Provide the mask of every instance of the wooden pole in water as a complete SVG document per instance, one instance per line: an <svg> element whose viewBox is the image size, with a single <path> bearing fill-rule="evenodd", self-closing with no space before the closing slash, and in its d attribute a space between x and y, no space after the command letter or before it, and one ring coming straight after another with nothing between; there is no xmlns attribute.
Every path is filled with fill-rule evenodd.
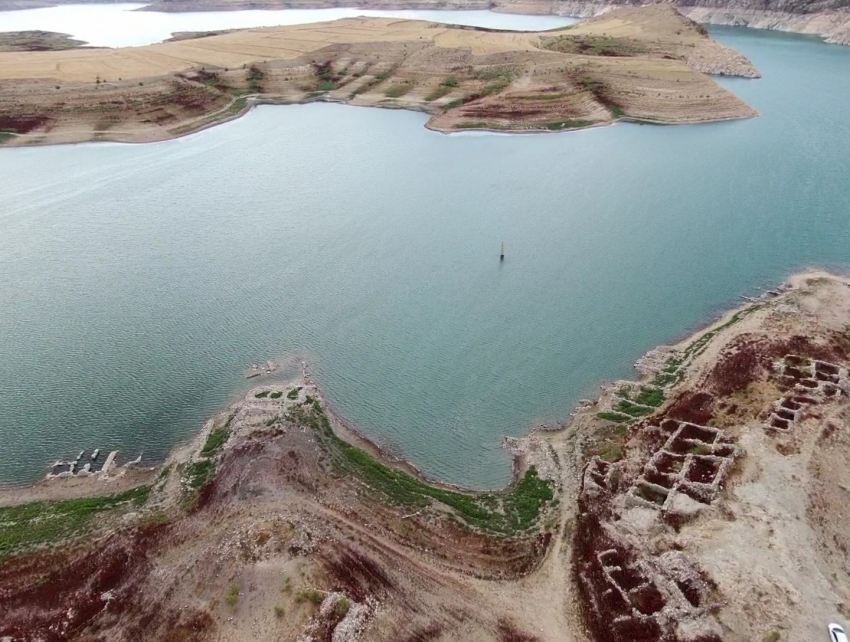
<svg viewBox="0 0 850 642"><path fill-rule="evenodd" d="M502 240L501 244L500 257L500 261L503 261L504 259L505 254L504 247L504 243Z"/></svg>

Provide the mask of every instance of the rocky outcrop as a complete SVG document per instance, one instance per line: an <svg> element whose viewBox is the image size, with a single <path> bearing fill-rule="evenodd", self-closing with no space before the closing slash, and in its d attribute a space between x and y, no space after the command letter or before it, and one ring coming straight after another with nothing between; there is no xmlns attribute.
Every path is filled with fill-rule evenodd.
<svg viewBox="0 0 850 642"><path fill-rule="evenodd" d="M678 7L684 14L701 23L720 25L741 26L807 34L823 37L827 42L846 45L850 44L850 10L838 11L828 10L823 12L799 14L781 11L755 9L688 7Z"/></svg>

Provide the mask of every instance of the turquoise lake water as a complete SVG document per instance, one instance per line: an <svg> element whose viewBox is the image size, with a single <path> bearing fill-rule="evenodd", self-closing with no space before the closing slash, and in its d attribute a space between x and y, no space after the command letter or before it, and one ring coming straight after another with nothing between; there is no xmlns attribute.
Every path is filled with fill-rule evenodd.
<svg viewBox="0 0 850 642"><path fill-rule="evenodd" d="M762 113L758 119L710 125L668 127L623 125L558 135L439 134L423 129L423 114L333 105L259 107L242 119L182 139L141 146L98 144L0 151L0 481L21 482L40 477L49 463L85 448L121 449L123 458L158 459L246 388L242 372L253 361L303 354L337 410L375 439L396 449L433 476L478 487L494 487L509 480L509 457L500 447L502 435L519 435L539 422L563 420L580 397L593 394L600 381L632 375L631 363L647 349L680 338L759 286L774 285L801 267L822 266L843 270L850 264L850 107L850 50L807 38L739 30L714 30L715 37L749 55L765 78L721 81ZM500 266L497 249L504 239L508 257Z"/></svg>

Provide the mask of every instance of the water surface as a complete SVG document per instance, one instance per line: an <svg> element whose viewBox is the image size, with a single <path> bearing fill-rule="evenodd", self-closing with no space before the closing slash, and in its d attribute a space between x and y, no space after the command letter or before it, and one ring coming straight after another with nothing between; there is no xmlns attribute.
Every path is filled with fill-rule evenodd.
<svg viewBox="0 0 850 642"><path fill-rule="evenodd" d="M541 16L501 14L488 11L376 10L345 8L311 10L252 10L172 13L141 11L134 11L145 4L121 4L95 5L65 5L47 8L13 11L0 11L0 31L44 30L68 34L93 46L104 47L140 46L167 40L174 32L203 31L311 23L360 16L393 17L505 29L535 31L552 29L575 23L576 19L559 16Z"/></svg>
<svg viewBox="0 0 850 642"><path fill-rule="evenodd" d="M43 474L45 464L86 447L121 448L125 457L159 458L246 386L240 372L251 362L281 354L304 353L335 406L370 435L395 446L431 475L480 487L500 485L509 477L509 460L499 443L504 434L518 435L542 420L564 418L578 398L591 394L600 380L629 376L634 359L653 346L680 337L758 285L773 285L793 271L811 265L844 268L850 261L849 138L850 50L797 36L717 29L716 36L753 58L764 79L722 81L761 112L758 119L710 125L668 127L624 125L559 135L443 135L423 129L423 114L333 105L261 107L239 120L185 138L142 146L98 144L0 151L0 480L21 482ZM506 241L507 259L498 264L500 241Z"/></svg>

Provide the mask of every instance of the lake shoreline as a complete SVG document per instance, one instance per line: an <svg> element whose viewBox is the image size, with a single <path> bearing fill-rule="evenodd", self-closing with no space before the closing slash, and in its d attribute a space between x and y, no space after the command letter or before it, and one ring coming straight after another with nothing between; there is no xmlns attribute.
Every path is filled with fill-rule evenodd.
<svg viewBox="0 0 850 642"><path fill-rule="evenodd" d="M286 572L291 559L327 564L325 556L361 544L383 563L381 567L406 577L427 567L463 595L467 580L476 583L477 614L499 612L499 598L517 586L530 606L547 598L552 621L534 614L533 625L546 642L587 635L596 642L610 642L609 620L600 600L618 580L593 570L601 559L629 551L632 568L662 596L649 616L660 630L653 642L682 621L711 632L730 619L748 636L776 623L773 614L740 619L741 601L723 600L717 609L698 608L708 596L730 595L754 582L750 568L711 556L717 548L759 564L758 585L769 586L792 568L796 586L818 585L819 576L803 565L775 565L768 555L830 555L843 547L840 541L823 553L779 507L805 496L805 485L782 483L792 471L841 490L832 462L850 448L832 422L846 408L850 385L846 363L850 343L835 336L847 328L844 312L850 304L850 278L808 270L792 275L782 286L727 312L674 346L658 346L638 361L639 377L603 386L599 399L582 401L570 420L551 430L536 430L507 444L517 463L513 480L505 489L480 491L429 480L340 422L308 376L286 383L261 384L209 421L139 485L82 493L60 492L66 482L56 481L54 497L39 488L36 505L10 501L15 489L0 490L1 556L10 562L0 583L11 604L26 603L26 621L15 608L0 626L50 627L58 616L29 590L44 569L39 558L48 550L51 581L74 587L76 600L109 600L130 581L133 593L174 605L210 583L187 579L188 568L220 574L224 565L235 579L246 566L278 564ZM380 616L362 593L315 572L309 586L321 588L314 605L340 599L365 609L357 631L368 630ZM78 556L124 559L126 572L113 574L114 584L97 583L95 594L81 593L75 584ZM264 601L258 606L244 597L241 579L229 593L243 597L238 609L210 605L204 630L251 616L250 634L256 635L257 613L272 611ZM841 586L827 585L833 599L789 597L796 634L810 636L814 627L800 614L819 607L818 620L832 621ZM774 399L785 391L780 401L805 404L818 411L794 419L794 436L764 424L764 409L788 414ZM299 593L292 604L277 571L272 582L250 581L253 597L269 594L290 613L306 600ZM727 368L747 349L768 358L765 366ZM830 534L844 524L840 516L831 519L806 517L804 524ZM300 630L317 631L326 608L296 619ZM380 613L409 614L408 603L390 604L385 592ZM97 626L100 608L84 611L74 626ZM760 512L756 524L743 518L762 506L766 495L778 510ZM162 585L164 576L170 585L154 598L138 584ZM842 506L843 493L818 510L825 516ZM830 441L830 449L792 448L800 438L812 445ZM671 472L652 472L666 459L683 462ZM736 401L734 418L723 414L726 398ZM124 613L126 601L117 599L109 614ZM686 575L701 578L691 584L666 580ZM775 387L787 377L795 378L792 388ZM51 515L54 526L45 529L42 515ZM217 565L197 562L206 555L218 560ZM771 524L770 538L763 535L762 521ZM541 593L529 595L528 577ZM527 629L533 620L523 620L515 630ZM469 632L470 618L465 613L461 625ZM675 487L661 485L675 473ZM134 627L124 616L116 626ZM145 551L141 559L125 551ZM330 629L347 620L337 616ZM740 390L753 390L744 402ZM155 558L157 573L147 575Z"/></svg>
<svg viewBox="0 0 850 642"><path fill-rule="evenodd" d="M114 138L98 138L97 134L105 135L110 132L96 132L94 138L83 140L53 141L41 134L11 134L23 144L9 145L8 148L26 147L30 148L63 145L78 145L104 143L134 145L146 145L170 141L201 133L206 130L240 119L256 107L265 106L277 106L281 107L322 103L342 105L349 107L364 107L419 112L433 117L434 112L411 106L353 104L342 100L311 98L295 101L276 99L272 97L249 97L249 103L239 112L224 115L220 118L203 123L197 127L166 138L153 137L138 139L122 140L120 135ZM511 135L547 135L571 133L622 124L654 125L662 126L706 125L745 120L760 116L757 112L751 115L722 117L691 122L668 121L633 117L620 117L604 123L597 123L580 127L557 129L485 128L480 127L453 129L432 125L430 119L422 126L431 131L446 135L477 133L475 132Z"/></svg>
<svg viewBox="0 0 850 642"><path fill-rule="evenodd" d="M316 100L429 112L428 128L440 131L499 130L507 132L572 130L628 119L667 123L695 123L753 117L757 112L704 74L709 73L757 78L760 74L745 56L716 42L671 8L658 5L635 9L622 8L559 32L511 32L382 18L358 18L296 26L236 31L197 39L184 39L132 49L54 52L0 53L0 81L8 80L0 107L6 112L2 136L7 146L94 141L149 142L179 137L243 115L252 104L263 102L307 103ZM281 58L260 60L243 53L246 47L274 52ZM623 25L630 36L608 40L605 31ZM165 75L160 64L165 54L175 67ZM438 60L447 55L457 59L452 71ZM483 55L498 56L499 63L480 64ZM138 64L145 55L151 59L149 71ZM311 52L291 53L303 47L306 36ZM94 73L94 83L84 82Z"/></svg>
<svg viewBox="0 0 850 642"><path fill-rule="evenodd" d="M200 449L214 428L252 404L259 393L272 391L305 390L304 394L318 401L329 418L336 434L347 443L363 450L384 463L424 483L440 488L475 494L501 492L514 486L530 466L541 466L540 445L548 440L570 432L578 418L592 416L601 408L612 406L612 391L622 384L646 385L662 370L658 365L659 354L664 361L673 353L682 351L702 337L709 336L726 327L739 316L758 309L766 304L773 306L804 288L813 280L828 279L850 285L850 277L816 268L793 272L781 285L713 316L674 343L661 344L647 351L634 364L635 376L614 382L602 379L595 384L600 393L593 399L580 401L568 415L551 426L531 428L519 437L501 436L502 445L511 455L511 476L506 486L490 488L473 488L429 474L402 453L393 452L348 419L338 410L317 381L305 370L302 376L291 380L260 383L208 419L192 436L174 445L161 461L138 467L123 466L115 468L115 474L104 478L97 474L82 476L43 478L33 482L18 484L0 484L0 507L31 501L45 501L99 495L104 491L122 492L154 479L163 469L178 465Z"/></svg>

